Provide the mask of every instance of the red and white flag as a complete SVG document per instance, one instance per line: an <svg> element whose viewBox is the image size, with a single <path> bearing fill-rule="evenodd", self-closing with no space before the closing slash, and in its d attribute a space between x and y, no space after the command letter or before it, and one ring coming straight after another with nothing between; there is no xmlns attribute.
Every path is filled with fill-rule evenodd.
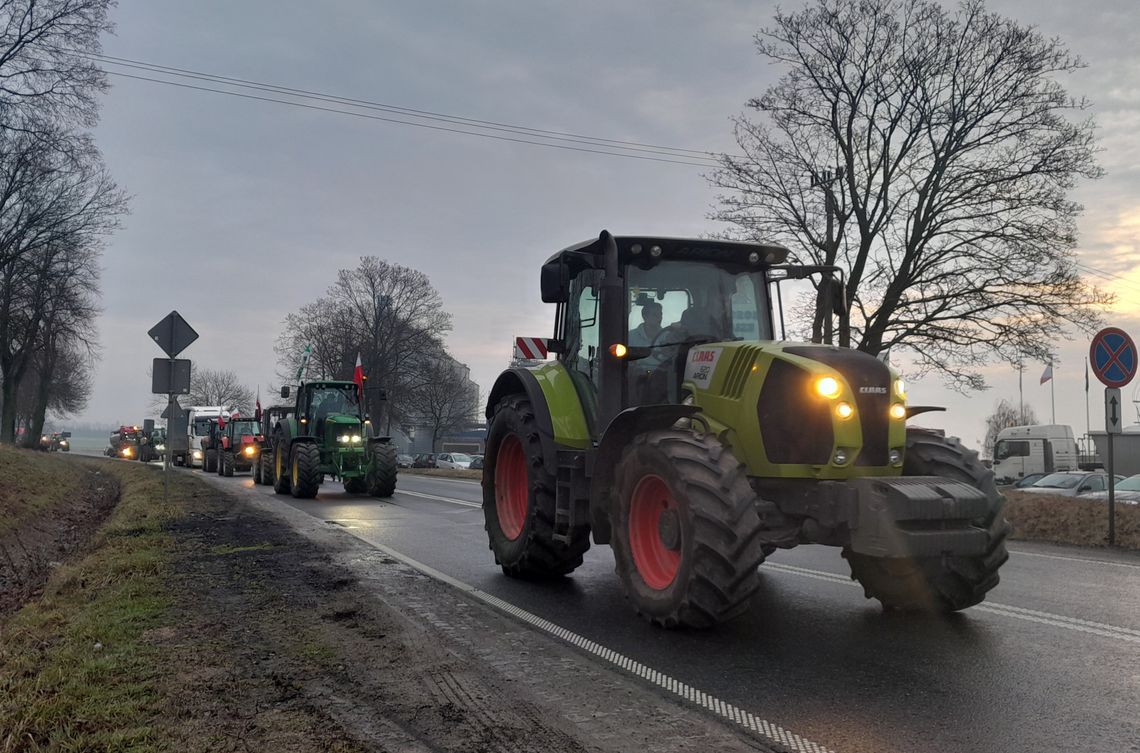
<svg viewBox="0 0 1140 753"><path fill-rule="evenodd" d="M1040 384L1043 385L1044 384L1053 378L1052 364L1051 363L1047 365L1040 378Z"/></svg>
<svg viewBox="0 0 1140 753"><path fill-rule="evenodd" d="M364 387L364 373L360 353L358 353L353 375L353 380L358 387L360 395L360 400L363 401Z"/></svg>
<svg viewBox="0 0 1140 753"><path fill-rule="evenodd" d="M260 395L259 397L260 389L258 385L258 390L255 405L255 420L260 421L262 416L262 410L260 402Z"/></svg>

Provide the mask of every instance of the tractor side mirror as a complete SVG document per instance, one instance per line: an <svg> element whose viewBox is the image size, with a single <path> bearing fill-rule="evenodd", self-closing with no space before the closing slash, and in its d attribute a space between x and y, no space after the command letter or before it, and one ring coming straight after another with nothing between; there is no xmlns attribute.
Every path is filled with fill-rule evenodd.
<svg viewBox="0 0 1140 753"><path fill-rule="evenodd" d="M290 387L287 385L281 387L280 394L281 398L288 398L290 395Z"/></svg>
<svg viewBox="0 0 1140 753"><path fill-rule="evenodd" d="M546 303L565 303L568 299L568 274L565 264L560 261L542 265L540 283L542 301Z"/></svg>

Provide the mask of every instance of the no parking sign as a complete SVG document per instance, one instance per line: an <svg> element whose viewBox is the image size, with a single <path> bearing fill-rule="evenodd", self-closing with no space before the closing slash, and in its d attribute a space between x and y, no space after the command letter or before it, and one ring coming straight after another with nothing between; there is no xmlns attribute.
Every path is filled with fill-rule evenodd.
<svg viewBox="0 0 1140 753"><path fill-rule="evenodd" d="M1136 376L1138 361L1136 347L1131 337L1121 329L1114 327L1104 328L1094 336L1090 348L1090 363L1098 379L1109 388L1119 388L1128 384Z"/></svg>

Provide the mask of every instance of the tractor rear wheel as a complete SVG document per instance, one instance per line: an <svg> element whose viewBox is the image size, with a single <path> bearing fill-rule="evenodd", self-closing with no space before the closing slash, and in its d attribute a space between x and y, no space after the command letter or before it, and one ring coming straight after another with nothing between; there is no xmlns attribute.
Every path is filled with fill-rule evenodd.
<svg viewBox="0 0 1140 753"><path fill-rule="evenodd" d="M556 478L546 470L536 419L530 401L522 395L512 395L503 399L496 407L487 438L487 449L483 474L483 508L490 549L505 574L516 577L545 577L568 574L582 564L584 554L590 546L589 527L583 519L571 530L569 544L554 540Z"/></svg>
<svg viewBox="0 0 1140 753"><path fill-rule="evenodd" d="M987 592L999 583L998 571L1008 558L1005 542L1012 528L1002 515L1005 500L996 488L993 472L979 462L977 452L965 449L958 439L923 430L911 429L907 433L903 476L940 476L964 482L981 490L990 502L987 514L971 523L987 531L990 542L982 555L971 557L954 556L913 558L875 558L845 550L843 554L850 564L853 579L861 582L867 598L876 598L888 609L928 612L953 612L973 606L983 601Z"/></svg>
<svg viewBox="0 0 1140 753"><path fill-rule="evenodd" d="M218 463L216 450L209 449L204 453L203 466L203 471L207 473L216 473Z"/></svg>
<svg viewBox="0 0 1140 753"><path fill-rule="evenodd" d="M273 464L271 470L271 480L275 493L280 494L290 494L290 478L289 457L285 448L283 440L275 443L273 455Z"/></svg>
<svg viewBox="0 0 1140 753"><path fill-rule="evenodd" d="M640 434L624 452L616 470L613 546L618 574L636 611L648 620L664 627L707 628L743 613L760 584L757 568L765 559L761 538L763 527L756 508L757 496L747 479L745 467L716 436L671 429Z"/></svg>
<svg viewBox="0 0 1140 753"><path fill-rule="evenodd" d="M232 477L234 474L234 464L235 460L233 451L222 451L220 475L227 477Z"/></svg>
<svg viewBox="0 0 1140 753"><path fill-rule="evenodd" d="M394 494L397 480L397 455L396 448L392 443L374 442L372 444L365 486L369 495L382 498L390 497Z"/></svg>
<svg viewBox="0 0 1140 753"><path fill-rule="evenodd" d="M316 497L318 489L322 479L322 475L319 470L320 454L318 447L310 442L299 442L294 445L291 454L290 471L290 482L292 497L309 499Z"/></svg>
<svg viewBox="0 0 1140 753"><path fill-rule="evenodd" d="M355 477L342 480L345 493L356 494L360 494L366 492L367 486L364 479L360 477Z"/></svg>

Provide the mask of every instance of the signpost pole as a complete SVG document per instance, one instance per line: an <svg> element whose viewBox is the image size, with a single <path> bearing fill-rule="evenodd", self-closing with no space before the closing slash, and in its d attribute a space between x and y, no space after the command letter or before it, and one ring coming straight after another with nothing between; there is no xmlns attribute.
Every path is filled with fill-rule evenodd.
<svg viewBox="0 0 1140 753"><path fill-rule="evenodd" d="M1115 484L1114 467L1113 433L1107 433L1107 464L1108 478L1107 482L1108 488L1108 540L1109 546L1115 546L1115 503L1114 488Z"/></svg>

